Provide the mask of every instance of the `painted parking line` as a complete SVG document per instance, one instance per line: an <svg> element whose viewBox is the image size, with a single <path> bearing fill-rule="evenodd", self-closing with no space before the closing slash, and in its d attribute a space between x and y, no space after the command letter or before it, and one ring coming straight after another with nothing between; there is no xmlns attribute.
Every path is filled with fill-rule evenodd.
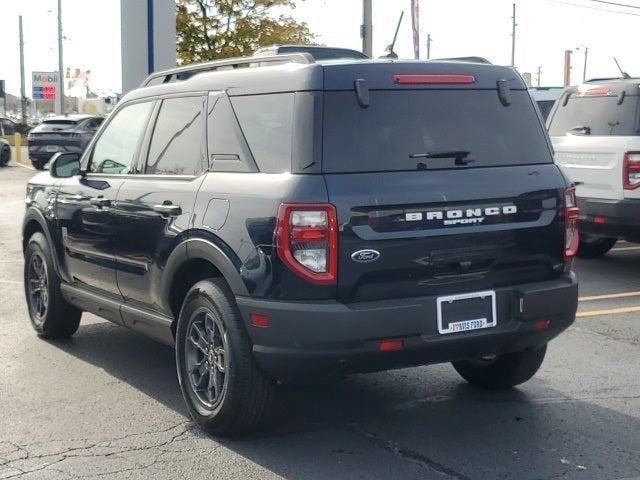
<svg viewBox="0 0 640 480"><path fill-rule="evenodd" d="M592 316L605 315L620 314L627 313L640 312L640 306L636 306L634 307L626 307L610 309L601 310L597 310L578 312L575 317L588 317Z"/></svg>
<svg viewBox="0 0 640 480"><path fill-rule="evenodd" d="M609 251L613 252L628 251L640 250L640 246L633 246L629 247L624 247L614 248Z"/></svg>
<svg viewBox="0 0 640 480"><path fill-rule="evenodd" d="M627 307L623 307L606 309L581 311L576 314L576 318L584 317L588 317L602 315L610 315L640 312L640 306L631 306ZM579 297L579 303L595 301L616 299L634 297L640 296L640 291L629 291L631 292L625 292L581 297Z"/></svg>
<svg viewBox="0 0 640 480"><path fill-rule="evenodd" d="M36 171L36 169L30 166L24 165L18 162L14 161L10 163L10 166L18 166L27 169L31 170Z"/></svg>
<svg viewBox="0 0 640 480"><path fill-rule="evenodd" d="M579 302L584 302L601 300L612 299L623 298L627 297L640 296L640 291L633 291L629 292L617 293L610 294L606 294L591 296L579 297Z"/></svg>

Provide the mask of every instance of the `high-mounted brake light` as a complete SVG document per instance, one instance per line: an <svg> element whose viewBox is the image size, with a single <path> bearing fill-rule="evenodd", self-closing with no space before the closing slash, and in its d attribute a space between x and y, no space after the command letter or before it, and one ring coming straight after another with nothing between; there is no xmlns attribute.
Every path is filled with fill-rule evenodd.
<svg viewBox="0 0 640 480"><path fill-rule="evenodd" d="M278 211L275 239L278 256L286 266L303 279L316 284L330 284L335 282L337 278L337 234L338 236L336 208L330 204L281 204Z"/></svg>
<svg viewBox="0 0 640 480"><path fill-rule="evenodd" d="M614 94L608 87L591 87L593 88L581 89L578 96L609 96Z"/></svg>
<svg viewBox="0 0 640 480"><path fill-rule="evenodd" d="M428 84L433 85L470 84L475 83L475 76L471 75L451 74L397 74L393 76L393 84L402 85L424 85Z"/></svg>
<svg viewBox="0 0 640 480"><path fill-rule="evenodd" d="M565 190L565 207L564 211L565 233L565 251L564 253L565 259L570 259L576 255L579 247L579 242L578 219L580 214L575 195L575 188L569 188Z"/></svg>
<svg viewBox="0 0 640 480"><path fill-rule="evenodd" d="M623 186L625 190L632 190L640 187L640 152L633 151L624 153L623 166Z"/></svg>

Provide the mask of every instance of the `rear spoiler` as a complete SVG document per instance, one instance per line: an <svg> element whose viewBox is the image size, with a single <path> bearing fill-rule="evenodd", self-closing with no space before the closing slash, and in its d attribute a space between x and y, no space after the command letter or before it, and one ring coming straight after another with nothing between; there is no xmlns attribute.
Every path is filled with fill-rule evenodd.
<svg viewBox="0 0 640 480"><path fill-rule="evenodd" d="M465 57L457 57L445 58L431 59L437 61L454 61L470 63L493 64L489 60L483 57L475 56L469 56Z"/></svg>

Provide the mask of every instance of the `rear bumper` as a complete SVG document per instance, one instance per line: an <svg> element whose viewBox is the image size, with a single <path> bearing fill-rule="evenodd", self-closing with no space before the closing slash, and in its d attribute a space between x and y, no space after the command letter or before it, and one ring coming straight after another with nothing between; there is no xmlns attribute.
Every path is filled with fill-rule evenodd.
<svg viewBox="0 0 640 480"><path fill-rule="evenodd" d="M73 153L82 154L84 147L81 142L52 140L50 141L36 141L38 142L29 141L28 144L29 159L42 163L47 163L54 154L59 152L66 153ZM56 146L59 151L51 152L45 151L48 146Z"/></svg>
<svg viewBox="0 0 640 480"><path fill-rule="evenodd" d="M378 302L366 302L348 305L332 301L311 303L277 301L238 297L238 304L252 341L255 358L266 372L281 379L309 376L329 376L340 372L351 373L376 371L415 365L438 363L518 351L543 345L567 328L574 320L577 307L578 287L576 276L572 273L553 280L496 289L497 325L488 329L442 335L437 331L436 306L437 297L433 296ZM392 352L379 352L379 341L385 339L402 339L404 347L400 350ZM269 326L265 328L251 326L249 320L251 312L269 316ZM548 329L534 330L534 320L550 319Z"/></svg>
<svg viewBox="0 0 640 480"><path fill-rule="evenodd" d="M580 209L580 214L579 227L581 232L594 236L626 239L634 241L640 241L640 199L611 200L587 198L578 198L578 205ZM602 217L598 223L596 223L596 217Z"/></svg>

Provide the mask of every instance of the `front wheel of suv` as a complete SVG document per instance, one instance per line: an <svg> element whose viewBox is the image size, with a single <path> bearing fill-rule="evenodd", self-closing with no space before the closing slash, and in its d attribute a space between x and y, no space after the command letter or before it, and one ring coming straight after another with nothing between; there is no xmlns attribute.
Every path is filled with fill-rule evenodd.
<svg viewBox="0 0 640 480"><path fill-rule="evenodd" d="M507 389L528 381L536 374L544 359L547 346L545 345L536 349L526 351L470 360L457 361L452 363L455 369L466 381L475 386L493 390Z"/></svg>
<svg viewBox="0 0 640 480"><path fill-rule="evenodd" d="M606 254L616 244L617 240L616 238L606 238L592 237L584 234L580 234L580 242L577 254L579 258L599 258Z"/></svg>
<svg viewBox="0 0 640 480"><path fill-rule="evenodd" d="M33 327L41 337L50 339L67 338L74 334L78 329L82 313L80 310L66 302L60 291L60 281L54 267L50 248L46 238L42 233L37 232L30 237L25 252L24 277L24 286L30 320Z"/></svg>
<svg viewBox="0 0 640 480"><path fill-rule="evenodd" d="M48 161L46 161L31 159L32 166L37 170L44 170L46 162Z"/></svg>
<svg viewBox="0 0 640 480"><path fill-rule="evenodd" d="M178 378L183 396L191 416L201 427L213 434L222 436L243 433L257 428L269 412L274 392L274 382L261 371L252 354L251 343L233 297L224 281L220 279L210 279L198 283L191 288L186 297L179 316L176 334L176 362Z"/></svg>

